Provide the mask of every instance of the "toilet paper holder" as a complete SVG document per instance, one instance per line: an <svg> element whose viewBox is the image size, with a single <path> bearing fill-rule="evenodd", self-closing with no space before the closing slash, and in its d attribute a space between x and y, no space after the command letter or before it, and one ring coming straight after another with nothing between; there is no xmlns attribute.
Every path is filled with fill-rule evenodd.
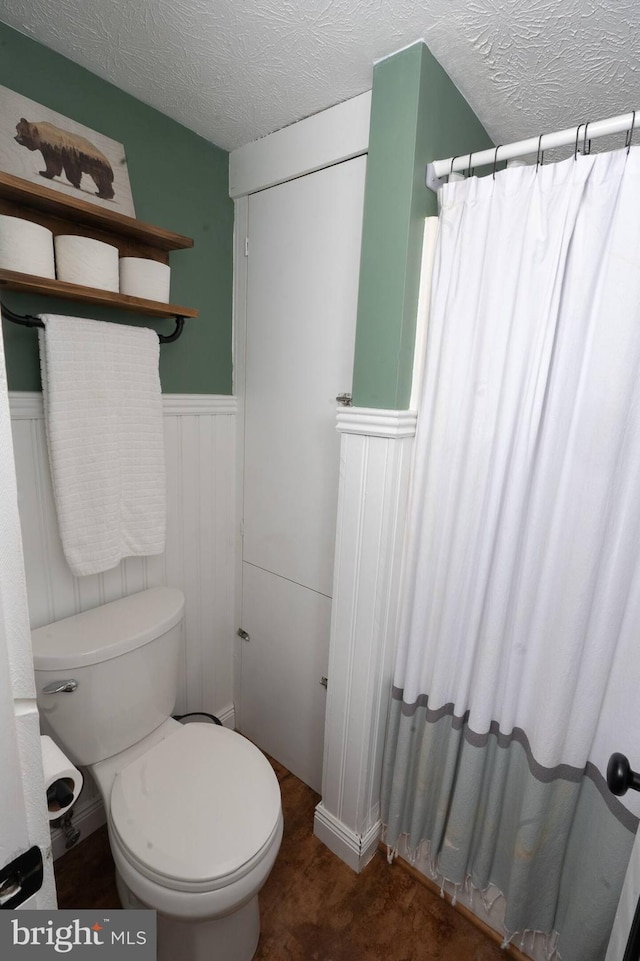
<svg viewBox="0 0 640 961"><path fill-rule="evenodd" d="M30 315L20 315L11 310L3 304L0 304L0 310L2 318L14 323L27 327L44 328L43 322L37 317ZM177 340L183 332L184 324L186 318L182 315L175 314L176 327L170 335L158 335L160 343L171 343Z"/></svg>
<svg viewBox="0 0 640 961"><path fill-rule="evenodd" d="M74 801L73 781L68 778L60 778L52 783L47 789L46 795L48 810L52 812L61 811L66 809L72 805Z"/></svg>
<svg viewBox="0 0 640 961"><path fill-rule="evenodd" d="M83 775L50 737L46 735L41 735L41 750L48 821L53 821L61 818L70 811L80 794L83 784Z"/></svg>

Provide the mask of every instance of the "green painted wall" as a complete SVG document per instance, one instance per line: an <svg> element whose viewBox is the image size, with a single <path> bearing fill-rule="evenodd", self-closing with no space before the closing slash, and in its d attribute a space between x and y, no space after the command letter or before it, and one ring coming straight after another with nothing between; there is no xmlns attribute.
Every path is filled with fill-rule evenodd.
<svg viewBox="0 0 640 961"><path fill-rule="evenodd" d="M232 384L232 269L233 204L228 195L228 154L170 119L61 56L0 23L0 84L106 135L125 146L137 218L195 238L194 249L171 253L172 280L171 301L199 309L199 318L187 321L181 340L161 348L160 373L164 392L231 394ZM36 332L3 322L9 388L15 390L40 390ZM63 313L147 325L165 334L173 329L173 320L136 319L136 315L45 298L7 292L1 295L15 311Z"/></svg>
<svg viewBox="0 0 640 961"><path fill-rule="evenodd" d="M437 213L437 199L424 185L426 162L493 146L491 141L469 106L422 41L374 66L370 134L366 181L353 391L355 406L406 410L410 397L424 217Z"/></svg>

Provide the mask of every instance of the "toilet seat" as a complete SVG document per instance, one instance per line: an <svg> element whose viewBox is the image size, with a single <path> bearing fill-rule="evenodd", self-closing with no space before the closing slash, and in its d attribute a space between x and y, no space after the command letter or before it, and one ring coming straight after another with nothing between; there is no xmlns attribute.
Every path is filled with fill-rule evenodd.
<svg viewBox="0 0 640 961"><path fill-rule="evenodd" d="M278 781L269 762L253 744L237 733L216 725L193 723L182 726L117 773L111 792L109 817L111 831L123 855L137 871L157 884L178 891L205 892L229 885L252 871L269 852L281 828L281 802Z"/></svg>

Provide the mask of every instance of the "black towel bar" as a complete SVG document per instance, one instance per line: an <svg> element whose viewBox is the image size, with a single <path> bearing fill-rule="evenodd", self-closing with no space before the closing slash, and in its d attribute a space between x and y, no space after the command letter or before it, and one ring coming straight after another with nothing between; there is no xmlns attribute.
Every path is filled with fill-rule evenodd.
<svg viewBox="0 0 640 961"><path fill-rule="evenodd" d="M37 317L30 315L21 315L12 311L3 304L0 304L2 318L14 323L27 327L44 328L44 323ZM176 327L172 333L167 335L158 335L160 343L171 343L177 340L182 333L185 321L185 317L180 315L175 315Z"/></svg>

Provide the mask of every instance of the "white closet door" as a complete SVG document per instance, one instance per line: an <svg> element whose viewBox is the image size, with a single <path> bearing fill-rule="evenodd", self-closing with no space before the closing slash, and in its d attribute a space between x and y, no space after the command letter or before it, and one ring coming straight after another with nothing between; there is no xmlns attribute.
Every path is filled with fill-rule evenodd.
<svg viewBox="0 0 640 961"><path fill-rule="evenodd" d="M31 646L23 552L18 508L16 479L2 335L0 330L0 488L0 629L0 792L0 869L14 864L15 860L34 846L40 849L43 865L43 883L39 890L31 894L23 903L26 908L55 909L57 903L50 851L51 844L47 812ZM29 887L25 886L23 893L28 893Z"/></svg>
<svg viewBox="0 0 640 961"><path fill-rule="evenodd" d="M242 646L240 718L242 731L318 791L321 781L325 693L319 682L327 671L330 610L339 467L339 438L335 429L336 395L351 390L366 158L360 157L252 195L249 200L249 247L247 300L243 584L243 627L252 638Z"/></svg>

